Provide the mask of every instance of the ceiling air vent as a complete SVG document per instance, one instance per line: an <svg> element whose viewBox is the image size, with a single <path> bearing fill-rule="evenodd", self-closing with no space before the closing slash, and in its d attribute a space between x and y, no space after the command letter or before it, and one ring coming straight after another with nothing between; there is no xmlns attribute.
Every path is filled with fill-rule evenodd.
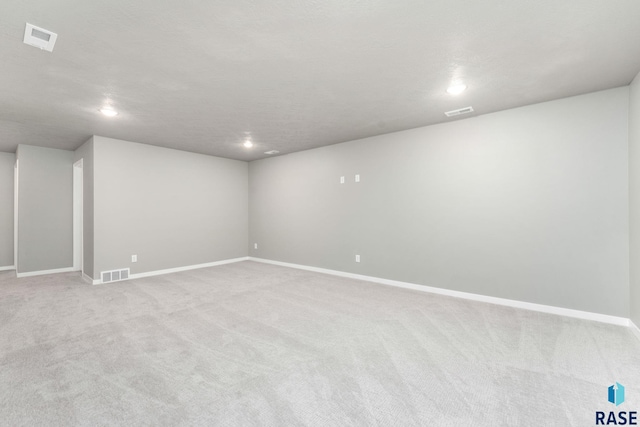
<svg viewBox="0 0 640 427"><path fill-rule="evenodd" d="M271 151L264 152L264 154L271 155L277 154L280 152L277 150L269 150Z"/></svg>
<svg viewBox="0 0 640 427"><path fill-rule="evenodd" d="M45 29L37 27L31 24L27 23L25 29L24 39L24 43L47 51L52 52L57 38L57 34Z"/></svg>
<svg viewBox="0 0 640 427"><path fill-rule="evenodd" d="M452 117L456 116L470 113L474 111L472 107L470 105L469 107L465 107L460 109L450 111L443 113L448 117Z"/></svg>

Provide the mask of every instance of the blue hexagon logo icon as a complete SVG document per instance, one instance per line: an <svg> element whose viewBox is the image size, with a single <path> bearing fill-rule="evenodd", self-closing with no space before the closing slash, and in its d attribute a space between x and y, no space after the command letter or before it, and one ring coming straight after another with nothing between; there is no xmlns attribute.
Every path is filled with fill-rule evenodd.
<svg viewBox="0 0 640 427"><path fill-rule="evenodd" d="M615 385L611 385L608 389L608 401L616 405L617 406L623 403L625 399L625 387L616 381Z"/></svg>

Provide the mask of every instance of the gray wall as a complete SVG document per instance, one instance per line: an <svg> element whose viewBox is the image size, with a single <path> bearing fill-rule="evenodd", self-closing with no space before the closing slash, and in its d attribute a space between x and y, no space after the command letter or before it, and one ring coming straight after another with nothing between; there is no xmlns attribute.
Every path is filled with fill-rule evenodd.
<svg viewBox="0 0 640 427"><path fill-rule="evenodd" d="M630 319L640 328L640 74L637 75L630 87L629 135L629 164L630 186Z"/></svg>
<svg viewBox="0 0 640 427"><path fill-rule="evenodd" d="M9 267L14 265L14 168L16 157L14 153L6 153L0 152L0 267Z"/></svg>
<svg viewBox="0 0 640 427"><path fill-rule="evenodd" d="M94 202L93 181L93 136L74 152L74 163L81 159L83 160L83 265L84 273L90 277L93 277L94 257L94 212L93 208Z"/></svg>
<svg viewBox="0 0 640 427"><path fill-rule="evenodd" d="M499 112L470 119L360 140L250 163L250 252L252 256L504 298L627 317L629 313L628 170L628 114L629 88L626 87ZM354 263L354 254L361 254L362 263ZM361 183L354 183L354 174L361 174ZM338 184L341 175L346 176L346 184Z"/></svg>
<svg viewBox="0 0 640 427"><path fill-rule="evenodd" d="M95 136L93 144L94 154L94 277L98 278L101 271L129 267L134 274L247 256L248 228L248 163ZM138 263L131 263L132 254L138 254Z"/></svg>
<svg viewBox="0 0 640 427"><path fill-rule="evenodd" d="M19 218L18 241L18 260L17 273L23 273L72 267L73 261L72 172L73 152L25 145L19 145L17 153L19 161L19 187L18 214Z"/></svg>

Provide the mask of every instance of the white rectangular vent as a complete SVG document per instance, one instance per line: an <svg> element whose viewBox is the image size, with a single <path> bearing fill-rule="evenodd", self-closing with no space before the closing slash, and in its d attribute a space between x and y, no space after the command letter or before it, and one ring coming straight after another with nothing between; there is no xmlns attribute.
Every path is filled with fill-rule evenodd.
<svg viewBox="0 0 640 427"><path fill-rule="evenodd" d="M277 150L269 150L271 151L264 152L264 154L271 155L277 154L280 152Z"/></svg>
<svg viewBox="0 0 640 427"><path fill-rule="evenodd" d="M57 34L45 29L37 27L31 24L27 23L25 28L24 39L24 43L47 51L52 52L57 38Z"/></svg>
<svg viewBox="0 0 640 427"><path fill-rule="evenodd" d="M125 269L108 271L101 272L101 279L102 283L106 283L125 280L129 279L130 272L130 268Z"/></svg>
<svg viewBox="0 0 640 427"><path fill-rule="evenodd" d="M472 107L470 105L469 107L465 107L460 109L450 111L443 113L448 117L452 117L473 112L474 111Z"/></svg>

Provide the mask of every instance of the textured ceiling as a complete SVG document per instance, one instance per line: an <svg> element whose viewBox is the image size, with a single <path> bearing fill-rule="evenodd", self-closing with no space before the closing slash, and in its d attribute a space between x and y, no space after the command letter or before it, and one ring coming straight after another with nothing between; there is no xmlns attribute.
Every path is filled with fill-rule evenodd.
<svg viewBox="0 0 640 427"><path fill-rule="evenodd" d="M484 0L385 0L235 1L84 0L2 0L0 26L0 151L13 152L20 143L74 150L92 134L243 160L263 158L265 150L279 150L282 154L450 120L442 112L472 105L476 115L629 84L640 69L640 1L634 0ZM53 54L22 44L25 22L57 32L58 38ZM456 98L444 92L449 84L460 79L470 88ZM108 100L120 113L116 118L104 118L97 110ZM240 145L248 132L256 144L250 151Z"/></svg>

